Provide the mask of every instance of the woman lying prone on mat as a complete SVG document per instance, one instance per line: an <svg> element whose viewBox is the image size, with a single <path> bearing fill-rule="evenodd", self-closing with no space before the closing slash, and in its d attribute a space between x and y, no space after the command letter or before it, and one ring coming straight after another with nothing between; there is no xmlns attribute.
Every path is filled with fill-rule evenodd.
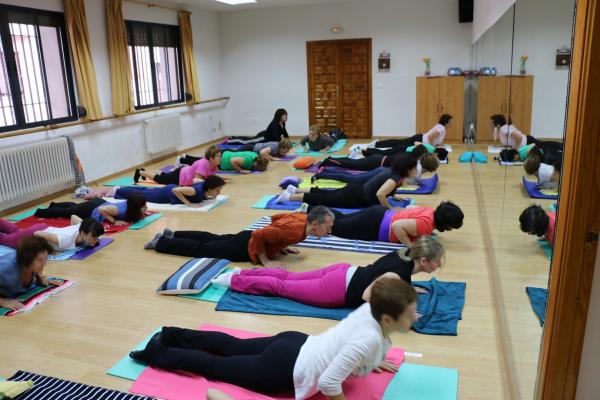
<svg viewBox="0 0 600 400"><path fill-rule="evenodd" d="M292 144L291 140L287 138L283 138L280 142L269 142L243 145L243 146L236 150L229 150L233 152L254 152L266 158L270 161L272 161L277 158L285 157L292 148ZM177 158L177 164L192 165L202 158L185 154L182 156Z"/></svg>
<svg viewBox="0 0 600 400"><path fill-rule="evenodd" d="M404 152L413 153L418 159L424 153L430 153L436 155L440 161L447 160L448 156L448 150L444 147L437 147L430 144L422 143L416 143L415 145L391 148L386 149L370 148L361 151L364 157L369 157L375 155L382 155L393 156L399 154L406 153ZM350 157L354 158L361 157L354 152Z"/></svg>
<svg viewBox="0 0 600 400"><path fill-rule="evenodd" d="M208 379L234 384L260 393L275 394L293 391L297 400L307 399L320 392L331 399L345 399L342 383L352 375L363 376L375 371L396 371L398 367L384 358L391 346L391 334L409 331L416 318L416 305L417 291L399 278L385 277L373 283L366 302L332 328L318 335L310 335L293 331L283 332L271 337L239 339L224 333L165 327L151 339L144 350L131 352L129 357L154 367L172 371L184 371L200 375Z"/></svg>
<svg viewBox="0 0 600 400"><path fill-rule="evenodd" d="M46 239L40 237L30 236L20 241L16 251L12 251L8 254L0 258L0 306L14 310L22 309L25 305L14 299L17 297L28 292L37 285L45 286L52 285L58 285L59 282L49 280L43 275L43 271L48 259L48 255L54 252L53 248Z"/></svg>
<svg viewBox="0 0 600 400"><path fill-rule="evenodd" d="M389 210L379 205L375 205L358 212L345 214L332 210L336 216L332 230L332 235L346 239L400 243L410 246L420 237L431 235L434 230L442 232L458 229L462 226L464 217L462 210L452 202L441 202L437 208L417 206L399 210Z"/></svg>
<svg viewBox="0 0 600 400"><path fill-rule="evenodd" d="M363 183L350 183L341 189L327 190L316 188L312 188L306 193L291 185L278 197L277 202L298 201L313 205L323 205L328 207L351 208L363 208L371 205L380 204L386 208L393 209L387 196L395 196L395 190L402 184L405 179L410 179L416 177L417 159L410 154L405 153L396 156L390 168L383 170Z"/></svg>
<svg viewBox="0 0 600 400"><path fill-rule="evenodd" d="M326 168L316 174L312 177L312 181L320 179L331 179L349 183L362 183L375 176L386 168L385 165L363 173L346 172L342 170L331 171ZM432 173L436 171L440 165L439 160L436 155L426 152L419 157L418 157L416 174L414 178L407 179L405 183L412 185L417 184L421 179L423 171ZM330 165L335 165L336 158L327 163ZM385 157L392 158L391 156L375 156L370 157ZM362 159L352 160L350 161L361 161ZM369 159L368 157L363 160Z"/></svg>
<svg viewBox="0 0 600 400"><path fill-rule="evenodd" d="M35 212L35 216L42 218L69 218L74 215L82 219L91 217L102 223L106 222L117 225L123 225L129 223L134 223L144 218L144 215L147 210L146 199L139 193L131 193L125 202L111 203L99 198L80 203L68 202L50 203L49 208L38 208Z"/></svg>
<svg viewBox="0 0 600 400"><path fill-rule="evenodd" d="M190 206L196 206L208 199L216 199L225 184L225 180L219 176L211 175L206 178L206 180L196 183L190 186L167 185L161 188L137 187L114 187L105 194L110 197L112 193L116 199L126 199L133 193L137 193L143 196L147 202L163 204L184 204Z"/></svg>
<svg viewBox="0 0 600 400"><path fill-rule="evenodd" d="M183 186L190 186L195 183L205 180L208 176L215 175L218 171L221 160L221 150L215 146L211 146L206 150L204 158L198 159L190 165L180 166L171 171L147 171L143 168L137 169L134 174L134 183L138 183L140 179L144 180L149 179L153 180L159 184L167 185L171 184Z"/></svg>
<svg viewBox="0 0 600 400"><path fill-rule="evenodd" d="M248 294L278 296L314 306L327 308L358 307L365 301L374 282L383 277L397 277L410 284L412 275L421 272L433 273L443 265L444 249L440 242L428 236L423 236L416 240L410 249L406 248L391 252L365 267L355 266L346 263L334 264L319 270L304 272L290 272L279 269L264 269L242 270L238 268L231 272L223 273L213 280L215 284L231 288L232 290Z"/></svg>
<svg viewBox="0 0 600 400"><path fill-rule="evenodd" d="M4 219L0 219L0 245L17 248L20 241L25 238L31 236L42 237L48 241L55 251L62 251L71 250L81 246L93 247L97 245L100 237L104 234L104 228L101 223L90 217L83 220L74 215L71 218L71 226L59 228L55 227L49 227L45 224L38 224L22 229Z"/></svg>
<svg viewBox="0 0 600 400"><path fill-rule="evenodd" d="M220 235L202 231L172 231L168 228L158 234L143 247L148 250L153 249L160 253L199 258L221 258L236 262L252 262L267 267L284 268L285 264L274 259L282 255L293 253L299 253L298 249L288 247L303 241L308 236L322 237L330 234L335 216L327 207L316 207L307 214L298 212L283 214L276 214L271 217L271 224L263 228L252 231L248 230L243 230L235 234L226 234Z"/></svg>
<svg viewBox="0 0 600 400"><path fill-rule="evenodd" d="M556 213L554 212L547 212L541 207L537 205L532 205L524 210L519 217L520 227L522 231L528 234L537 236L538 238L547 240L551 245L554 244L555 231Z"/></svg>

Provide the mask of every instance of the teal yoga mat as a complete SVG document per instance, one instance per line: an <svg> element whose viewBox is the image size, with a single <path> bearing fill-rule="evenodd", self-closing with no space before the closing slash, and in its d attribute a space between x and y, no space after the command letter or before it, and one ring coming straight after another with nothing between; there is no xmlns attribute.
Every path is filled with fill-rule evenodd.
<svg viewBox="0 0 600 400"><path fill-rule="evenodd" d="M103 186L133 186L136 184L135 183L132 177L127 176L123 176L104 183L103 182Z"/></svg>
<svg viewBox="0 0 600 400"><path fill-rule="evenodd" d="M133 230L139 230L145 227L153 222L158 219L162 217L162 213L157 213L149 216L131 225L128 229Z"/></svg>
<svg viewBox="0 0 600 400"><path fill-rule="evenodd" d="M23 220L24 219L34 215L35 211L40 207L36 207L29 210L23 212L19 214L9 217L8 218L9 221L14 221L14 222Z"/></svg>
<svg viewBox="0 0 600 400"><path fill-rule="evenodd" d="M129 357L129 355L127 354L113 366L107 370L107 374L117 377L134 381L136 380L146 367L146 365L138 362ZM145 339L134 348L133 351L142 350L146 347L147 344L154 334L160 331L160 327L153 332Z"/></svg>
<svg viewBox="0 0 600 400"><path fill-rule="evenodd" d="M415 364L403 363L389 384L383 396L383 400L456 400L458 392L458 370L454 369L437 367Z"/></svg>
<svg viewBox="0 0 600 400"><path fill-rule="evenodd" d="M266 208L268 203L273 197L273 195L264 195L257 201L252 205L252 208L263 209L265 209Z"/></svg>
<svg viewBox="0 0 600 400"><path fill-rule="evenodd" d="M551 244L548 241L542 240L538 242L540 246L548 260L551 260L552 258L553 252L553 248Z"/></svg>
<svg viewBox="0 0 600 400"><path fill-rule="evenodd" d="M347 143L347 139L341 139L337 141L336 141L332 147L326 152L318 151L307 151L306 149L302 148L296 150L295 154L301 156L314 156L327 155L327 154L336 152L340 151L344 148Z"/></svg>

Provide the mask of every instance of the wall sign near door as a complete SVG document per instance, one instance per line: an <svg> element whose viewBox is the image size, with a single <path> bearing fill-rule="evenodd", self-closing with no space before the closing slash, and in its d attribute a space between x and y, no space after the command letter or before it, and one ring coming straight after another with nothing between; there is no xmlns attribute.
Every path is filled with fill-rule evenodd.
<svg viewBox="0 0 600 400"><path fill-rule="evenodd" d="M378 66L379 72L389 72L391 67L390 55L388 51L384 51L379 55L378 62Z"/></svg>

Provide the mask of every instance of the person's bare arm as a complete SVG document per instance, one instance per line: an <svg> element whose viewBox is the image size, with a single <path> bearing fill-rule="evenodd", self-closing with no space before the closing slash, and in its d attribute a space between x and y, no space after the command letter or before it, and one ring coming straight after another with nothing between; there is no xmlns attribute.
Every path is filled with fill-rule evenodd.
<svg viewBox="0 0 600 400"><path fill-rule="evenodd" d="M275 159L271 154L271 148L267 147L268 148L265 148L260 151L260 155L269 160L269 161L273 161Z"/></svg>
<svg viewBox="0 0 600 400"><path fill-rule="evenodd" d="M396 187L396 183L393 179L388 179L379 189L376 194L378 200L379 200L380 204L389 209L393 208L388 200L388 194L393 192Z"/></svg>
<svg viewBox="0 0 600 400"><path fill-rule="evenodd" d="M45 239L50 243L57 246L59 245L58 235L44 231L35 231L33 235L37 237L40 237Z"/></svg>
<svg viewBox="0 0 600 400"><path fill-rule="evenodd" d="M76 225L81 223L83 220L79 217L76 215L72 215L70 220L70 224L72 225Z"/></svg>
<svg viewBox="0 0 600 400"><path fill-rule="evenodd" d="M15 311L23 308L24 304L18 301L19 300L4 298L0 298L0 307L8 308L9 309L13 311Z"/></svg>
<svg viewBox="0 0 600 400"><path fill-rule="evenodd" d="M230 161L232 166L237 172L242 173L248 173L251 171L245 170L244 170L242 165L243 163L243 159L238 157L234 158L233 157Z"/></svg>
<svg viewBox="0 0 600 400"><path fill-rule="evenodd" d="M434 142L434 140L440 136L440 132L436 130L430 132L428 136L429 142L430 143Z"/></svg>
<svg viewBox="0 0 600 400"><path fill-rule="evenodd" d="M417 229L416 220L412 219L407 219L403 220L398 220L393 223L391 228L398 241L410 247L412 243L410 236L417 236Z"/></svg>
<svg viewBox="0 0 600 400"><path fill-rule="evenodd" d="M115 206L100 206L99 208L99 212L108 222L112 224L117 224L117 223L121 224L125 222L123 221L118 221L115 216L118 216L118 208Z"/></svg>
<svg viewBox="0 0 600 400"><path fill-rule="evenodd" d="M184 204L190 206L194 205L188 200L186 196L193 196L196 194L196 190L192 187L186 186L180 186L172 189L172 193Z"/></svg>
<svg viewBox="0 0 600 400"><path fill-rule="evenodd" d="M257 255L258 258L261 264L262 265L267 268L282 268L284 269L288 267L285 263L278 261L270 260L267 256L266 254L262 253Z"/></svg>
<svg viewBox="0 0 600 400"><path fill-rule="evenodd" d="M363 293L362 298L365 302L369 302L372 289L373 286L376 281L382 278L387 278L400 279L399 275L393 272L386 272L378 277L365 289Z"/></svg>
<svg viewBox="0 0 600 400"><path fill-rule="evenodd" d="M220 391L213 389L208 389L207 394L207 400L236 400L221 391Z"/></svg>
<svg viewBox="0 0 600 400"><path fill-rule="evenodd" d="M512 131L510 134L511 138L513 139L516 144L517 142L517 150L520 142L521 143L522 135L520 132L516 131Z"/></svg>

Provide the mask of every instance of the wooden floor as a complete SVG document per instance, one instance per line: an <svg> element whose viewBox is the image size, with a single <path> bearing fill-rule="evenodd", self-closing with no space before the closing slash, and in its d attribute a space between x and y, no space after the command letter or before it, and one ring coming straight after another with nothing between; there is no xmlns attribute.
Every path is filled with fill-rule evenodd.
<svg viewBox="0 0 600 400"><path fill-rule="evenodd" d="M19 369L127 391L131 382L106 375L105 371L157 327L171 325L193 328L208 323L272 334L291 329L316 335L336 322L318 319L215 312L212 303L155 295L155 289L187 259L143 250L143 245L163 228L208 230L218 233L231 233L239 231L261 216L274 213L267 210L257 210L250 207L262 194L278 193L277 185L282 178L292 174L290 162L274 162L266 174L234 177L223 192L231 197L228 203L208 213L168 213L143 230L120 233L109 247L85 261L50 262L47 267L47 274L74 280L77 284L28 314L2 319L0 323L0 376L7 377ZM451 200L460 205L466 215L464 227L456 232L443 233L438 237L448 250L446 266L433 276L443 281L463 281L467 283L466 304L457 337L420 335L413 332L393 337L393 345L424 354L422 358L408 358L407 362L457 368L459 372L459 399L508 399L499 338L508 334L512 344L512 359L524 398L531 398L541 329L529 305L524 289L525 285L544 286L548 275L548 264L533 238L522 234L518 228L518 213L531 202L520 190L521 167L502 168L493 162L483 165L460 164L457 160L465 146L456 144L449 164L440 168L440 187L434 195L415 197L418 205L435 206L444 200ZM286 256L293 271L305 271L341 261L364 265L375 260L378 255L303 249L301 255ZM497 265L504 300L503 306L508 320L508 332L501 332L497 324L493 298L494 280L490 273ZM488 262L489 249L485 246L482 218L486 218L493 231L495 262ZM481 204L477 195L477 176L481 183L485 204ZM416 279L424 280L432 277L421 273ZM202 154L202 148L197 148L191 154Z"/></svg>

